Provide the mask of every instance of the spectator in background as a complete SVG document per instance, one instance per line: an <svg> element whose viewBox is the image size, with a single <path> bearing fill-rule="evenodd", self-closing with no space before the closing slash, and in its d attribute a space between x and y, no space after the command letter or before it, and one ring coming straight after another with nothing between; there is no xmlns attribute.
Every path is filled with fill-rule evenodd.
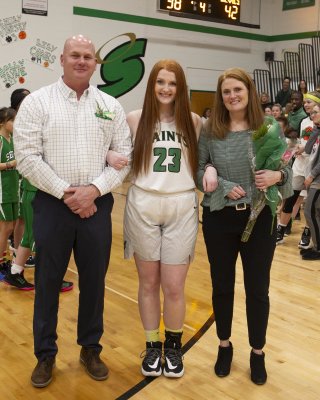
<svg viewBox="0 0 320 400"><path fill-rule="evenodd" d="M21 215L21 205L20 203L19 211L19 215L15 225L14 232L10 239L10 248L13 252L18 246L22 238L24 229L24 221ZM31 92L27 89L23 88L18 88L13 91L10 98L10 107L14 109L17 113L22 100ZM19 185L21 188L21 178L19 181ZM21 190L20 192L20 202L21 200Z"/></svg>
<svg viewBox="0 0 320 400"><path fill-rule="evenodd" d="M275 103L272 107L272 114L275 119L277 119L281 116L283 116L283 112L282 107L279 103Z"/></svg>
<svg viewBox="0 0 320 400"><path fill-rule="evenodd" d="M297 138L300 137L300 133L301 129L300 130L302 120L304 120L307 116L307 115L303 107L303 96L302 92L296 91L291 91L291 110L288 114L288 127L286 135L292 145L297 142ZM292 220L287 224L285 234L291 233L291 228Z"/></svg>
<svg viewBox="0 0 320 400"><path fill-rule="evenodd" d="M288 126L288 121L286 117L282 115L281 115L276 118L275 118L278 122L281 128L282 134L285 138L285 134Z"/></svg>
<svg viewBox="0 0 320 400"><path fill-rule="evenodd" d="M320 260L320 147L318 146L315 154L310 164L309 168L310 172L308 170L304 184L308 191L308 193L304 211L306 220L311 232L313 248L301 250L302 259L307 260ZM320 131L320 105L316 103L311 113L313 117L314 129L310 137L305 146L305 152L310 155L313 150L314 146L319 139Z"/></svg>
<svg viewBox="0 0 320 400"><path fill-rule="evenodd" d="M22 101L30 92L28 89L22 88L20 88L13 91L10 98L11 108L15 109L17 112Z"/></svg>
<svg viewBox="0 0 320 400"><path fill-rule="evenodd" d="M28 291L34 289L34 285L28 282L24 276L24 266L35 266L34 255L35 247L34 249L33 227L33 216L32 203L36 194L37 188L30 183L25 177L20 182L20 201L19 212L20 214L15 227L14 242L16 247L13 251L13 257L11 266L8 264L8 270L4 278L5 283L20 290ZM17 111L25 97L29 95L30 91L26 89L16 89L11 96L11 106ZM63 281L60 291L65 292L73 289L73 283L63 280ZM18 221L20 221L19 226L18 233L16 233L17 229ZM22 235L21 237L20 229L22 229Z"/></svg>
<svg viewBox="0 0 320 400"><path fill-rule="evenodd" d="M260 95L260 103L262 107L262 108L264 112L266 107L267 107L271 108L272 104L270 100L270 97L268 93L266 92L262 92Z"/></svg>
<svg viewBox="0 0 320 400"><path fill-rule="evenodd" d="M211 108L208 107L204 109L201 119L203 124L204 124L211 115Z"/></svg>
<svg viewBox="0 0 320 400"><path fill-rule="evenodd" d="M303 151L303 145L306 145L311 134L312 130L315 126L313 119L315 114L312 114L312 111L315 106L320 104L320 91L312 91L304 95L304 109L308 116L308 117L301 121L300 130L300 156L296 159L293 168L294 176L300 165L300 172L304 163L305 169L304 174L305 178L308 174L310 163L314 156L316 152L319 145L319 139L314 143L313 148L310 154ZM301 239L298 245L299 248L304 249L310 247L312 243L311 238L311 232L306 222L301 238ZM303 189L300 193L299 197L295 204L293 211L293 216L296 215L296 211L300 208L300 206L307 196L307 190Z"/></svg>
<svg viewBox="0 0 320 400"><path fill-rule="evenodd" d="M294 193L291 197L285 200L284 204L279 217L279 221L277 229L277 244L280 244L284 242L284 237L290 224L291 217L294 218L306 194L301 195L305 188L304 183L306 176L306 171L309 160L309 155L304 152L304 148L308 140L310 133L313 129L314 125L312 118L311 112L314 106L320 104L320 92L314 91L304 95L304 106L305 110L309 115L301 121L300 144L296 147L295 160L292 167L293 173L293 178L292 182ZM302 249L307 249L310 245L311 233L307 224L304 228L298 247ZM293 132L291 127L289 127L286 132L286 136L292 142L293 138L298 136L294 130ZM314 147L314 152L316 149L316 144Z"/></svg>
<svg viewBox="0 0 320 400"><path fill-rule="evenodd" d="M288 102L284 108L284 114L287 118L289 114L292 109L292 105L290 100L289 104Z"/></svg>
<svg viewBox="0 0 320 400"><path fill-rule="evenodd" d="M284 77L283 81L282 82L282 89L279 91L278 92L275 98L275 103L277 103L281 104L282 107L284 107L290 102L291 98L291 91L290 86L291 78L289 77Z"/></svg>
<svg viewBox="0 0 320 400"><path fill-rule="evenodd" d="M271 106L266 106L264 110L264 114L267 116L272 116L272 110Z"/></svg>
<svg viewBox="0 0 320 400"><path fill-rule="evenodd" d="M302 93L302 94L306 94L308 92L307 85L306 81L304 79L300 80L300 81L298 85L298 91Z"/></svg>
<svg viewBox="0 0 320 400"><path fill-rule="evenodd" d="M288 115L288 120L289 126L291 126L294 130L300 134L300 128L301 122L305 117L306 119L307 115L303 107L303 95L301 92L297 91L292 91L291 98L292 109L291 110Z"/></svg>
<svg viewBox="0 0 320 400"><path fill-rule="evenodd" d="M18 182L19 180L16 168L17 163L15 158L12 133L14 120L16 116L16 111L11 108L4 107L0 109L0 211L0 282L4 279L9 267L8 259L3 257L7 247L7 241L14 228L15 221L17 221L19 204L18 187Z"/></svg>
<svg viewBox="0 0 320 400"><path fill-rule="evenodd" d="M22 213L22 180L19 176L19 213L14 228L14 233L10 240L11 244L10 248L13 253L13 257L15 257L23 235L25 227L24 220ZM13 276L15 280L15 286L23 290L30 290L34 289L34 285L30 283L25 279L24 274L24 268L25 263L27 263L30 252L23 261L23 265L19 271L13 270L14 275L11 274L12 270L11 261L8 265L8 269L5 275L4 279L5 283L8 283L7 278ZM31 93L28 89L20 88L13 91L10 98L11 108L17 112L23 99ZM27 266L31 266L30 264Z"/></svg>

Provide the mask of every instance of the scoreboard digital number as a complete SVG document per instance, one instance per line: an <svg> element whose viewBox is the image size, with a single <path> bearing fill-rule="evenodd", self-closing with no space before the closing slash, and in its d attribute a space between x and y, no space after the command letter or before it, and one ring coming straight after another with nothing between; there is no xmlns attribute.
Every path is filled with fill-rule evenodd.
<svg viewBox="0 0 320 400"><path fill-rule="evenodd" d="M240 14L241 0L213 0L209 1L187 0L159 0L159 10L173 12L175 13L188 14L194 18L200 17L206 19L236 24L240 23Z"/></svg>

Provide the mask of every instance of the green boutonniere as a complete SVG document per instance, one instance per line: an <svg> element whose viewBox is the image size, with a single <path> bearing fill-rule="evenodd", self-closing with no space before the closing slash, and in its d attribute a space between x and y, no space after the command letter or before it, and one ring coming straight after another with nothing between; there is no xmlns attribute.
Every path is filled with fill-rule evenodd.
<svg viewBox="0 0 320 400"><path fill-rule="evenodd" d="M115 113L113 113L107 110L105 110L100 106L98 102L96 102L97 104L97 108L95 114L96 117L108 120L113 120L115 116Z"/></svg>

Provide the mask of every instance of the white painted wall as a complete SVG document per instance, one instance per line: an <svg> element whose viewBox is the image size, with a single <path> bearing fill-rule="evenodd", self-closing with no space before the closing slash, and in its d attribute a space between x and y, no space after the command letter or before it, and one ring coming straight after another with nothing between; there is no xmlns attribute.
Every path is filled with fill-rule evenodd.
<svg viewBox="0 0 320 400"><path fill-rule="evenodd" d="M33 91L44 85L50 84L55 81L61 72L59 58L65 38L70 36L73 31L72 23L73 15L72 2L69 0L49 0L49 11L47 17L22 14L22 18L27 23L26 28L27 37L23 40L18 40L7 45L0 44L1 57L0 58L0 68L16 60L25 59L30 59L30 49L38 38L51 43L59 48L52 54L57 54L57 59L54 64L54 70L46 69L27 61L25 63L27 75L23 84L17 84L6 90L0 89L0 106L9 106L10 95L13 90L20 87L24 87ZM0 18L2 20L22 13L22 0L10 0L6 1L2 0Z"/></svg>
<svg viewBox="0 0 320 400"><path fill-rule="evenodd" d="M264 51L275 51L277 58L281 57L284 48L297 48L298 42L292 41L273 43L179 30L104 19L73 15L73 6L84 7L155 18L174 20L174 18L157 11L156 0L124 0L118 1L102 0L49 0L49 17L34 16L23 14L22 18L27 22L27 38L2 47L0 63L0 67L14 60L29 56L30 47L38 38L58 46L56 54L60 56L65 38L75 33L82 33L91 37L98 48L108 41L112 41L102 50L108 52L124 39L110 40L127 32L134 32L138 38L147 38L148 42L144 59L145 69L144 79L130 92L119 99L127 111L141 106L144 95L146 79L154 63L161 58L175 58L184 68L187 76L189 88L193 90L215 90L217 77L225 69L232 66L242 67L251 72L256 68L265 68ZM241 19L246 22L258 23L260 18L261 29L255 29L179 18L175 21L210 26L222 29L265 35L270 35L317 30L320 0L317 0L317 6L299 10L282 12L282 0L261 0L261 14L257 13L259 0L242 0L242 12ZM22 86L33 90L56 81L61 74L60 64L57 60L53 71L28 63L24 85L17 84L8 90L0 89L0 106L8 105L11 92L16 88ZM2 1L1 19L21 13L21 0ZM93 84L102 84L99 67L91 80Z"/></svg>
<svg viewBox="0 0 320 400"><path fill-rule="evenodd" d="M174 58L184 67L190 89L199 90L215 90L217 77L226 67L237 66L242 67L250 71L263 65L265 44L260 42L192 32L136 24L130 23L78 16L74 16L75 31L80 31L89 35L95 43L103 43L112 38L126 32L134 32L138 37L147 38L148 42L146 53L144 60L146 68L145 78L147 77L154 63L162 58ZM127 111L142 105L146 81L146 79L134 89L120 99ZM100 77L97 73L95 79L98 84Z"/></svg>
<svg viewBox="0 0 320 400"><path fill-rule="evenodd" d="M273 5L270 4L272 11L272 17L269 21L272 26L273 35L278 35L291 33L304 32L319 31L320 29L319 20L320 22L320 0L315 0L315 6L296 9L292 10L282 11L283 0L262 0L264 4L264 7L268 7L269 2ZM266 19L263 23L267 23Z"/></svg>

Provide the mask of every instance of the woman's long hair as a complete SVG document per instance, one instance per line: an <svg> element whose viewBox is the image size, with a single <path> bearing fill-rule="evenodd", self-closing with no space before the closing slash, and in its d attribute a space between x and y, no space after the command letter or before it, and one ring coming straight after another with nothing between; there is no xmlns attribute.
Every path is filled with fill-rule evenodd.
<svg viewBox="0 0 320 400"><path fill-rule="evenodd" d="M214 112L211 117L211 121L206 124L206 130L208 134L212 134L217 137L223 139L228 133L230 126L230 116L229 112L225 106L223 100L221 87L223 82L227 79L232 78L242 82L248 90L248 101L246 117L250 129L255 130L259 128L262 124L264 119L264 115L256 88L252 79L246 71L240 68L229 68L219 77L217 87L214 108Z"/></svg>
<svg viewBox="0 0 320 400"><path fill-rule="evenodd" d="M176 128L178 133L182 133L187 147L187 160L195 180L198 163L197 150L197 138L195 128L191 114L190 104L185 76L183 69L175 60L165 59L156 63L152 69L148 80L146 90L142 111L135 138L134 147L132 169L135 176L142 172L146 173L148 169L151 158L152 150L152 146L154 139L154 134L160 123L159 104L155 94L155 86L159 71L163 69L175 73L176 83L176 95L174 103L174 117Z"/></svg>
<svg viewBox="0 0 320 400"><path fill-rule="evenodd" d="M303 95L304 94L308 93L307 83L306 80L302 79L299 82L298 86L298 90L300 93L301 91ZM305 88L301 88L301 82L304 82L305 86Z"/></svg>

